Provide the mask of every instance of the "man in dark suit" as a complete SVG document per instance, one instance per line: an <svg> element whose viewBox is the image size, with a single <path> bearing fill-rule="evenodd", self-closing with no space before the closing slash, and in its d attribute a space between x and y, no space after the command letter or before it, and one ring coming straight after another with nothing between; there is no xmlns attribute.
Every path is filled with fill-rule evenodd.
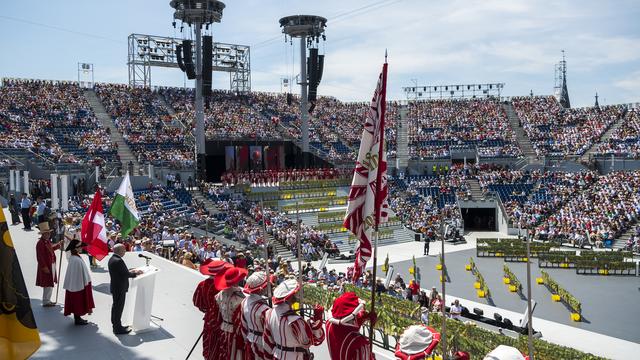
<svg viewBox="0 0 640 360"><path fill-rule="evenodd" d="M121 323L121 318L123 311L126 296L129 286L129 278L134 278L143 272L139 271L129 271L122 258L126 251L124 244L116 244L113 249L114 254L109 260L108 267L111 280L110 291L112 295L113 301L111 313L111 318L114 334L127 334L132 330L128 327L123 327Z"/></svg>

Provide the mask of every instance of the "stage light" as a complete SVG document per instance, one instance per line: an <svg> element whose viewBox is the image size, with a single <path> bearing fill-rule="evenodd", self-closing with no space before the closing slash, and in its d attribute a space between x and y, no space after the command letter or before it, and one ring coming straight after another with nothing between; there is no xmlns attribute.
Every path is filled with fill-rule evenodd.
<svg viewBox="0 0 640 360"><path fill-rule="evenodd" d="M478 315L479 316L483 316L484 313L483 310L482 310L478 308L474 308L473 310L474 314Z"/></svg>

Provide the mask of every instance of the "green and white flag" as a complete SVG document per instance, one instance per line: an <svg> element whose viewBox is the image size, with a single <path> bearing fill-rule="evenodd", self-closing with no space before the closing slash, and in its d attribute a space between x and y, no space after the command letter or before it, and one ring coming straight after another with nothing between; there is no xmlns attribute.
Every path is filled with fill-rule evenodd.
<svg viewBox="0 0 640 360"><path fill-rule="evenodd" d="M109 212L113 217L119 220L121 227L121 234L124 239L139 223L140 219L139 214L135 204L135 201L129 175L128 171L122 181L116 193Z"/></svg>

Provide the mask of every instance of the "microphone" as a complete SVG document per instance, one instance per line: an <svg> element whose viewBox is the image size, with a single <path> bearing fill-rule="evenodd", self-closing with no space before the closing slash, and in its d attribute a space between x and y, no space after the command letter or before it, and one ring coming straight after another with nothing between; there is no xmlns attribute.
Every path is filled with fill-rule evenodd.
<svg viewBox="0 0 640 360"><path fill-rule="evenodd" d="M139 255L138 253L138 257L143 258L147 259L145 260L150 260L153 258L143 255L145 254L140 253Z"/></svg>

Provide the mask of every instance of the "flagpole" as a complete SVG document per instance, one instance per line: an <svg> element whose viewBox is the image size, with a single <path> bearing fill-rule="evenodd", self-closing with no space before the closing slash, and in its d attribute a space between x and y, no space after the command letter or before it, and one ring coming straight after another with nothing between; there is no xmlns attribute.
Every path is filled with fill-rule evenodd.
<svg viewBox="0 0 640 360"><path fill-rule="evenodd" d="M530 249L530 236L529 231L526 231L526 250L527 262L526 266L527 274L527 312L528 322L527 320L528 328L528 352L530 360L534 360L533 334L532 321L532 314L531 283L531 272ZM520 230L518 236L520 238Z"/></svg>
<svg viewBox="0 0 640 360"><path fill-rule="evenodd" d="M60 246L60 255L59 268L57 274L56 274L58 279L56 289L56 294L55 301L53 302L57 303L58 302L59 288L61 278L60 274L64 255L64 236L63 234L63 239L58 243L62 246Z"/></svg>
<svg viewBox="0 0 640 360"><path fill-rule="evenodd" d="M375 220L374 218L375 228L374 233L375 239L373 251L373 267L371 285L371 315L375 314L375 303L377 266L377 252L379 236L379 227L381 212L382 202L380 198L382 183L383 165L386 167L386 162L383 163L383 157L385 149L384 132L386 113L386 96L387 74L387 52L385 48L385 62L383 66L382 79L382 90L380 96L380 113L379 136L378 157L376 183L374 198L374 210ZM369 344L371 353L373 353L374 323L370 321Z"/></svg>
<svg viewBox="0 0 640 360"><path fill-rule="evenodd" d="M374 235L375 237L373 253L373 266L371 286L371 314L375 314L375 302L376 286L377 251L379 235L379 227L377 223L376 223ZM374 323L371 320L370 322L369 343L371 352L373 353Z"/></svg>
<svg viewBox="0 0 640 360"><path fill-rule="evenodd" d="M299 204L296 199L296 218L297 226L296 231L297 249L298 271L298 280L300 288L299 295L300 293L299 301L301 314L302 314L303 294L303 282L302 269L301 248L300 225Z"/></svg>
<svg viewBox="0 0 640 360"><path fill-rule="evenodd" d="M447 358L446 351L446 312L446 282L445 275L446 277L445 254L445 241L448 231L448 225L444 225L444 228L441 239L441 279L440 279L442 287L442 301L441 305L442 307L441 311L442 317L442 332L441 336L442 342L442 358L445 359Z"/></svg>
<svg viewBox="0 0 640 360"><path fill-rule="evenodd" d="M263 237L264 248L265 258L265 270L267 278L267 299L270 306L272 301L272 293L270 275L269 260L268 243L265 219L265 209L263 204L263 200L261 197L260 206L262 213Z"/></svg>

